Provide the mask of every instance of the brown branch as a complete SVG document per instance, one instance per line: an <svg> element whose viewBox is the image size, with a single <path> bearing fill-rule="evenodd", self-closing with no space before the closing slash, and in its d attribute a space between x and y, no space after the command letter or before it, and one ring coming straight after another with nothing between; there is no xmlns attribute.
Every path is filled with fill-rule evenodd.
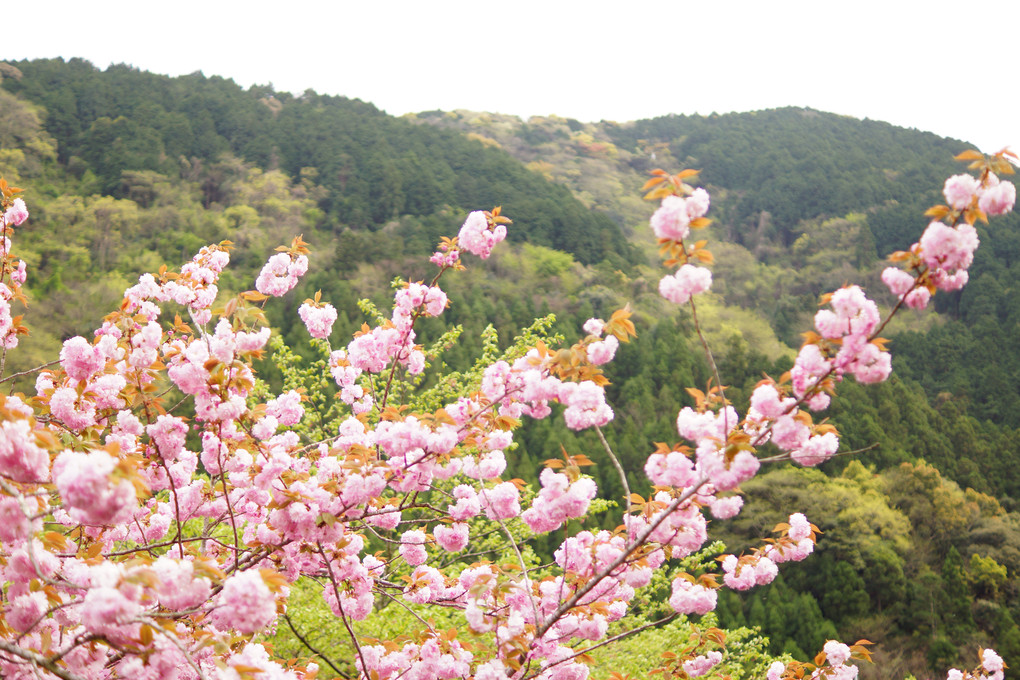
<svg viewBox="0 0 1020 680"><path fill-rule="evenodd" d="M294 634L305 647L328 664L341 678L348 679L351 677L342 671L327 657L320 651L313 647L297 629L294 625L288 613L284 611L283 615L288 625Z"/></svg>
<svg viewBox="0 0 1020 680"><path fill-rule="evenodd" d="M665 617L653 622L648 623L633 629L628 630L585 648L577 651L573 654L541 668L541 673L556 665L566 662L590 652L596 649L613 643L652 628L668 623L680 615L676 612L673 612ZM536 673L523 678L526 680L536 677Z"/></svg>
<svg viewBox="0 0 1020 680"><path fill-rule="evenodd" d="M61 360L57 359L36 367L14 374L0 380L0 384L8 382L20 377L34 373L43 370L60 362Z"/></svg>
<svg viewBox="0 0 1020 680"><path fill-rule="evenodd" d="M54 661L43 656L31 650L23 649L4 640L0 640L0 649L8 653L27 661L33 666L42 668L65 680L85 680L83 677L76 674L59 665Z"/></svg>
<svg viewBox="0 0 1020 680"><path fill-rule="evenodd" d="M605 450L609 456L619 475L624 491L624 502L623 506L624 514L624 525L629 528L629 512L631 492L624 469L611 448L602 431L600 426L596 425L594 428Z"/></svg>
<svg viewBox="0 0 1020 680"><path fill-rule="evenodd" d="M708 481L707 477L703 476L662 511L658 518L649 524L621 554L579 589L565 602L536 630L535 638L539 639L563 616L571 609L578 604L583 597L593 590L618 567L624 564L637 549L644 545L653 532L674 512L684 503L697 493L698 489Z"/></svg>
<svg viewBox="0 0 1020 680"><path fill-rule="evenodd" d="M340 591L329 560L325 553L321 543L317 543L319 553L323 558L327 573L332 586L336 600L340 618L351 639L361 663L361 673L368 673L368 667L365 661L358 639L343 610Z"/></svg>

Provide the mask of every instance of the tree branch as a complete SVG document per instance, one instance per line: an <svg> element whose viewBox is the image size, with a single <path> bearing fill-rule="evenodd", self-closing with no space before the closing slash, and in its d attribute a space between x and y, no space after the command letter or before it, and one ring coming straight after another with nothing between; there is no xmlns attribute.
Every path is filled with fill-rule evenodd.
<svg viewBox="0 0 1020 680"><path fill-rule="evenodd" d="M21 648L4 640L0 639L0 649L8 653L27 661L34 667L40 667L65 680L85 680L85 678L74 673L59 665L54 661L43 656L34 651Z"/></svg>

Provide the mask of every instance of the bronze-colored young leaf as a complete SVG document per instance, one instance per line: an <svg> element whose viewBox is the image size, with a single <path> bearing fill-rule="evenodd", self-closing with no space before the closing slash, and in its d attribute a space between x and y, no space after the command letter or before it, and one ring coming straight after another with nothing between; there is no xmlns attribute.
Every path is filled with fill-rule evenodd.
<svg viewBox="0 0 1020 680"><path fill-rule="evenodd" d="M962 161L966 161L983 160L985 156L978 151L974 150L967 150L955 156L955 160Z"/></svg>
<svg viewBox="0 0 1020 680"><path fill-rule="evenodd" d="M667 188L662 187L650 191L644 195L644 200L658 200L668 196L673 195L673 191Z"/></svg>
<svg viewBox="0 0 1020 680"><path fill-rule="evenodd" d="M646 192L662 183L666 181L665 178L660 176L661 177L654 177L646 181L641 190L642 191Z"/></svg>

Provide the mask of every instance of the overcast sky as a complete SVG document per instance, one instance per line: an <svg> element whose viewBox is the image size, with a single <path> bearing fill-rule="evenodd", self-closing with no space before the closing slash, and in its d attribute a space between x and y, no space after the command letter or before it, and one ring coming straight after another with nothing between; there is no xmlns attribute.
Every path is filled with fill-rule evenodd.
<svg viewBox="0 0 1020 680"><path fill-rule="evenodd" d="M1020 26L1020 1L864 0L645 2L515 0L511 2L391 0L276 1L34 0L8 12L0 45L0 59L83 57L101 68L117 62L172 76L199 71L231 78L243 86L271 83L278 91L302 92L306 89L367 100L394 115L425 110L466 108L527 116L554 114L586 121L640 119L672 113L721 113L795 105L922 129L971 142L988 152L1009 145L1020 152L1020 92L1017 88L1017 31Z"/></svg>

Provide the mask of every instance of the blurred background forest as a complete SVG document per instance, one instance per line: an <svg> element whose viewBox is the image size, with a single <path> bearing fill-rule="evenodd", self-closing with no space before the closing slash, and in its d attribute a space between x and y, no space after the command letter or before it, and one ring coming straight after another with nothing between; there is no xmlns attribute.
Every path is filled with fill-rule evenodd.
<svg viewBox="0 0 1020 680"><path fill-rule="evenodd" d="M23 188L32 215L14 249L29 265L29 337L7 360L12 373L53 359L66 337L90 333L142 272L178 267L205 244L230 239L236 246L220 289L228 294L246 290L273 249L301 233L312 248L310 272L297 290L268 309L270 319L292 349L303 354L310 344L296 307L317 290L341 312L333 337L338 345L361 325L360 297L386 305L390 280L429 277L428 255L442 235L455 235L467 212L499 205L514 221L507 246L444 282L453 303L444 321L464 326L463 339L443 356L449 368L463 369L477 356L481 331L491 322L505 342L539 315L556 314L555 331L574 341L584 321L631 303L639 335L608 368L616 420L605 430L636 490L647 488L642 466L655 441L674 442L676 410L691 403L684 387L706 385L710 371L694 342L689 316L658 297L655 240L646 222L654 207L640 198L648 170L695 168L712 196L713 289L701 306L729 397L740 411L763 372L777 376L787 369L823 293L855 281L886 308L894 301L878 280L886 255L917 240L946 177L961 170L952 158L965 143L877 122L794 108L711 116L675 116L625 123L435 111L394 118L363 102L307 91L299 96L198 74L173 79L117 65L102 71L83 60L0 63L0 175ZM875 640L877 664L861 669L865 677L905 677L970 663L977 645L995 647L1009 665L1020 668L1020 300L1020 218L1015 214L978 227L981 244L964 291L938 297L934 313L905 313L887 330L895 365L891 381L869 387L844 382L827 416L840 428L843 450L868 449L810 470L775 465L743 488L748 506L738 518L712 527L735 552L768 534L787 508L799 508L824 531L814 558L785 567L773 585L720 598L719 619L723 627L758 626L772 651L807 659L829 638ZM558 418L527 424L511 457L514 475L534 483L545 459L559 456L560 446L596 460L592 473L608 499L621 496L621 485L592 433L571 433ZM425 342L443 330L437 325L422 328Z"/></svg>

